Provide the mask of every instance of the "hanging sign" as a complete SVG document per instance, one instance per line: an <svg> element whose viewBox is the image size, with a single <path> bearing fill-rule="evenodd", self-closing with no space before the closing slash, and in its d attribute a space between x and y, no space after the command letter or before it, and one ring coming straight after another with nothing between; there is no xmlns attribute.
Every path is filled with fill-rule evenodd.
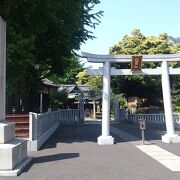
<svg viewBox="0 0 180 180"><path fill-rule="evenodd" d="M142 56L132 56L131 67L131 71L134 72L141 72L142 66Z"/></svg>

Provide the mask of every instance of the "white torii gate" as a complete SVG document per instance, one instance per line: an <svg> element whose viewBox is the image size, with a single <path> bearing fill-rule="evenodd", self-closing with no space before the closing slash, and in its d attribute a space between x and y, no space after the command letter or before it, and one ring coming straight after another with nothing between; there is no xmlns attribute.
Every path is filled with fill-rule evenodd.
<svg viewBox="0 0 180 180"><path fill-rule="evenodd" d="M143 55L142 60L144 62L161 62L161 67L154 69L144 69L140 72L134 73L129 69L119 69L111 68L111 63L126 63L132 61L132 55L101 55L93 54L82 52L82 56L88 60L88 62L99 63L103 63L104 67L97 69L89 69L88 72L89 75L103 75L103 95L102 100L103 98L102 111L102 135L98 139L98 144L103 145L114 144L114 138L110 134L110 75L162 75L162 87L164 104L165 116L166 127L167 133L162 136L162 141L168 143L173 143L180 142L180 137L174 131L174 127L172 107L170 87L169 74L173 74L176 75L180 74L180 68L174 68L168 67L168 62L175 62L180 61L180 54L171 54L147 55Z"/></svg>

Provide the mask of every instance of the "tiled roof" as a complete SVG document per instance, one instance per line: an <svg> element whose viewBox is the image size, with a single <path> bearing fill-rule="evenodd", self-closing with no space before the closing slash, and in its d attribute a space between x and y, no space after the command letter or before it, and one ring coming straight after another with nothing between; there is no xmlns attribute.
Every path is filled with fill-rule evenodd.
<svg viewBox="0 0 180 180"><path fill-rule="evenodd" d="M47 86L60 87L58 85L46 78L45 78L41 80L43 84L47 85Z"/></svg>
<svg viewBox="0 0 180 180"><path fill-rule="evenodd" d="M59 91L65 90L66 91L69 93L72 92L88 92L89 91L89 87L85 85L80 85L70 84L66 85L64 84L60 84L58 90Z"/></svg>
<svg viewBox="0 0 180 180"><path fill-rule="evenodd" d="M42 79L42 83L48 86L55 87L59 88L58 89L58 91L60 91L64 90L69 93L74 92L74 93L79 92L86 93L84 92L89 92L90 90L90 89L87 85L83 85L69 84L56 84L48 79L47 78L43 78L45 79Z"/></svg>

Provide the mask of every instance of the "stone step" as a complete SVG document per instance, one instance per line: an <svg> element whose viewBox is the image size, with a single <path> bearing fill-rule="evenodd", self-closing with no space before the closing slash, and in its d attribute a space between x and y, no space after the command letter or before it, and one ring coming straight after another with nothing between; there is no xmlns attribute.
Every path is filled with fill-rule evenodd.
<svg viewBox="0 0 180 180"><path fill-rule="evenodd" d="M15 136L17 137L28 138L29 136L29 114L15 114L13 115L6 115L6 120L12 122L16 123L15 124Z"/></svg>

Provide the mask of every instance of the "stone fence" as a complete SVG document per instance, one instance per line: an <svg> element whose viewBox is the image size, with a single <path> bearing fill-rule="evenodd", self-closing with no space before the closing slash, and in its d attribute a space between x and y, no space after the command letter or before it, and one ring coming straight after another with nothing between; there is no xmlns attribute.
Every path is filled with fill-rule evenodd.
<svg viewBox="0 0 180 180"><path fill-rule="evenodd" d="M163 114L132 114L129 116L129 120L135 122L136 122L140 119L146 119L144 120L148 123L165 123L165 115ZM174 119L174 123L176 124L180 124L180 115L173 115Z"/></svg>
<svg viewBox="0 0 180 180"><path fill-rule="evenodd" d="M59 109L58 111L48 112L41 114L34 113L30 112L29 115L29 133L28 150L31 151L37 151L45 142L55 131L59 126L64 125L72 125L80 123L78 122L82 122L84 121L80 118L80 114L81 114L79 109Z"/></svg>
<svg viewBox="0 0 180 180"><path fill-rule="evenodd" d="M143 119L148 123L165 123L165 115L163 114L130 114L129 117L129 121L134 122L138 122L139 119ZM124 121L125 119L125 111L124 109L120 109L119 114L119 119L120 121ZM174 114L174 123L176 124L180 124L180 114Z"/></svg>

